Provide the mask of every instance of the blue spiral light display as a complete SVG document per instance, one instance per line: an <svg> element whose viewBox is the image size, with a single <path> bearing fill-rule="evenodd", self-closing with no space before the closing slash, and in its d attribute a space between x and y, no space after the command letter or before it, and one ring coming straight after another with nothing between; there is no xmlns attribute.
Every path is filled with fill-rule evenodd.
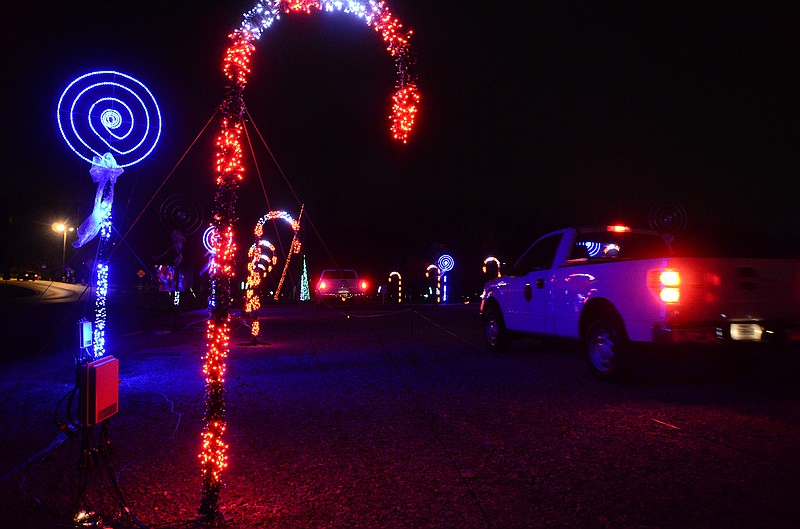
<svg viewBox="0 0 800 529"><path fill-rule="evenodd" d="M161 135L161 114L154 96L144 84L129 75L115 71L103 70L82 75L69 84L59 99L57 115L59 129L68 146L83 160L92 163L94 156L102 156L106 153L111 153L123 169L141 161L152 152Z"/></svg>
<svg viewBox="0 0 800 529"><path fill-rule="evenodd" d="M443 254L438 258L437 265L439 269L440 269L442 273L446 273L453 269L455 263L453 257L448 254Z"/></svg>

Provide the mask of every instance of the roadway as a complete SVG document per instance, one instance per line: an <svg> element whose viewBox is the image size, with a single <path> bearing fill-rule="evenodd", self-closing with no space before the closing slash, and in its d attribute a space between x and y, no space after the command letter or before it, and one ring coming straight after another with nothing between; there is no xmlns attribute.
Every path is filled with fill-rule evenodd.
<svg viewBox="0 0 800 529"><path fill-rule="evenodd" d="M330 307L267 304L261 314L263 335L252 345L245 324L234 320L226 381L226 441L230 445L222 502L237 527L420 528L716 528L785 528L800 520L800 393L797 386L797 363L768 358L748 373L729 374L717 357L651 357L644 362L633 383L621 386L594 381L578 347L521 340L507 354L491 355L483 349L476 305ZM176 527L196 514L201 486L197 459L205 397L201 366L205 352L204 310L147 319L147 326L108 336L109 352L120 359L120 412L110 419L121 484L133 512L146 523ZM69 389L71 372L69 346L45 349L37 359L8 362L0 379L3 416L8 427L0 431L2 475L52 441L54 407ZM75 490L64 470L78 451L73 440L23 475L0 483L3 518L14 526L51 527L29 523L44 518L39 502L54 508ZM87 494L97 509L109 509L110 488L94 481ZM159 308L140 309L170 314L167 297ZM109 321L124 315L111 309Z"/></svg>

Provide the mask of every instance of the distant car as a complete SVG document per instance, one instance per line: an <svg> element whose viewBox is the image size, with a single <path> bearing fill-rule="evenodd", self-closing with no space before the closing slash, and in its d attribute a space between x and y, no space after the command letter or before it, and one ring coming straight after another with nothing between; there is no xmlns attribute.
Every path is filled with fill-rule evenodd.
<svg viewBox="0 0 800 529"><path fill-rule="evenodd" d="M25 281L29 281L27 280L34 281L40 278L39 274L33 271L24 271L19 277L18 275L18 280Z"/></svg>
<svg viewBox="0 0 800 529"><path fill-rule="evenodd" d="M369 282L363 278L359 278L357 272L353 269L327 269L322 271L315 287L315 299L319 302L324 300L341 301L346 301L350 299L366 299L369 295Z"/></svg>

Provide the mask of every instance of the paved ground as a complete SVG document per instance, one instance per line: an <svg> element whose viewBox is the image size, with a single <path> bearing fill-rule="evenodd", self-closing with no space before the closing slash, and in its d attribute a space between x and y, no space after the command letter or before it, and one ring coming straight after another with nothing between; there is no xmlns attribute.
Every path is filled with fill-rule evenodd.
<svg viewBox="0 0 800 529"><path fill-rule="evenodd" d="M491 356L481 347L476 305L339 308L276 305L265 308L263 343L250 346L246 327L236 324L226 383L230 467L224 475L223 506L229 527L290 528L784 528L800 526L800 394L795 363L773 360L746 375L723 375L716 361L653 358L644 363L636 383L623 387L592 380L577 348L521 341L507 355ZM72 342L76 309L45 314L40 307L31 309L6 332L6 342L28 330L31 320L49 321L31 343L46 344L37 350L5 350L0 378L0 406L6 427L0 433L0 504L4 527L68 527L77 505L99 511L107 527L192 527L200 501L199 446L205 407L201 369L204 347L204 310L175 313L160 300L134 303L135 294L110 308L109 352L120 359L120 412L108 421L113 460L79 471L81 436L70 437L48 451L69 402L62 402L74 384ZM121 503L133 514L117 519Z"/></svg>

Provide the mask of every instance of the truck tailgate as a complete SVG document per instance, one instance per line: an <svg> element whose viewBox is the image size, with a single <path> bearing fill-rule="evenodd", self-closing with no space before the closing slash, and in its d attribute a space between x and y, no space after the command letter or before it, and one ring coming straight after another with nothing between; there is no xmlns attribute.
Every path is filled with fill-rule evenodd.
<svg viewBox="0 0 800 529"><path fill-rule="evenodd" d="M669 260L668 267L678 269L681 274L681 299L676 311L671 315L674 322L703 321L772 320L792 321L800 319L800 262L795 260L711 258L678 258Z"/></svg>

